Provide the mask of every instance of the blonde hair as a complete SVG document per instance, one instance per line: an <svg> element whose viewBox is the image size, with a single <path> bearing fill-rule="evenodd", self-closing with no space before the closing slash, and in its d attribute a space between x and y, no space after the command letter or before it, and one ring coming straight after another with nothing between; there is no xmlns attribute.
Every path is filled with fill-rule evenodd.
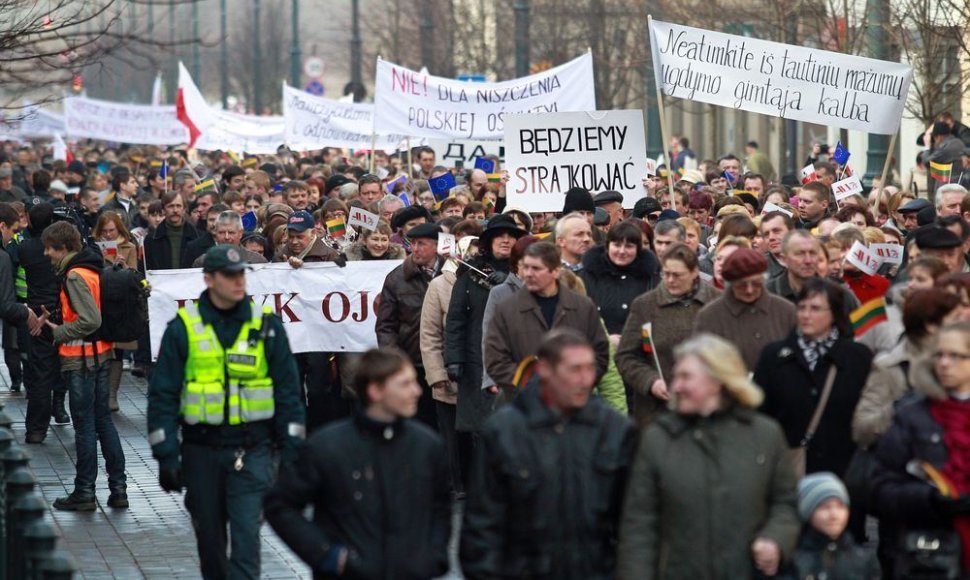
<svg viewBox="0 0 970 580"><path fill-rule="evenodd" d="M718 336L707 333L702 333L683 342L674 349L675 358L679 360L688 356L695 356L701 361L712 378L722 383L725 393L741 405L751 408L756 408L762 403L764 396L762 390L748 378L748 372L738 350L733 344Z"/></svg>
<svg viewBox="0 0 970 580"><path fill-rule="evenodd" d="M719 239L715 252L715 256L724 246L735 246L749 249L752 247L749 239L741 236L729 236L720 241Z"/></svg>
<svg viewBox="0 0 970 580"><path fill-rule="evenodd" d="M882 230L873 226L867 226L863 231L863 235L867 245L875 243L880 243L878 244L886 243L886 236Z"/></svg>

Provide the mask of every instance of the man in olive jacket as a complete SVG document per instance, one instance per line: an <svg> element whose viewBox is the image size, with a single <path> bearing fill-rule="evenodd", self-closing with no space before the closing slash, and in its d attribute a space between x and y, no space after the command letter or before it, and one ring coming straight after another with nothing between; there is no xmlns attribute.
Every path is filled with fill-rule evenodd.
<svg viewBox="0 0 970 580"><path fill-rule="evenodd" d="M500 409L485 423L472 472L462 530L460 553L462 570L467 578L543 578L597 580L614 578L615 552L622 498L634 452L635 436L631 422L591 395L598 369L597 358L588 340L573 329L563 328L551 331L538 347L537 384L533 381L508 405Z"/></svg>

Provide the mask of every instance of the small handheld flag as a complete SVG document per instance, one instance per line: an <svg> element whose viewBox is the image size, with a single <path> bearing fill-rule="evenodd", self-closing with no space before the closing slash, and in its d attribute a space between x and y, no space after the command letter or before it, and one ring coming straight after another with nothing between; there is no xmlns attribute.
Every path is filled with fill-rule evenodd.
<svg viewBox="0 0 970 580"><path fill-rule="evenodd" d="M853 326L854 333L855 337L859 337L864 334L869 330L888 319L885 306L885 301L883 297L878 297L869 301L850 313L850 320Z"/></svg>
<svg viewBox="0 0 970 580"><path fill-rule="evenodd" d="M326 222L329 235L333 238L338 238L346 236L346 225L343 219L334 219Z"/></svg>
<svg viewBox="0 0 970 580"><path fill-rule="evenodd" d="M831 158L835 161L840 165L845 165L848 161L851 154L848 149L843 146L841 142L838 142Z"/></svg>
<svg viewBox="0 0 970 580"><path fill-rule="evenodd" d="M648 322L642 326L642 348L645 353L650 354L654 353L652 338L652 323Z"/></svg>
<svg viewBox="0 0 970 580"><path fill-rule="evenodd" d="M522 360L517 367L512 381L513 385L516 389L520 390L527 386L529 382L535 374L538 358L534 356L529 356Z"/></svg>
<svg viewBox="0 0 970 580"><path fill-rule="evenodd" d="M409 207L412 205L409 197L407 193L406 192L402 192L399 197L404 204L404 207Z"/></svg>
<svg viewBox="0 0 970 580"><path fill-rule="evenodd" d="M495 161L492 160L486 157L476 157L475 162L475 169L479 169L483 171L487 174L495 173Z"/></svg>
<svg viewBox="0 0 970 580"><path fill-rule="evenodd" d="M396 187L400 184L406 184L408 179L406 174L403 174L388 183L384 186L388 194L393 194Z"/></svg>
<svg viewBox="0 0 970 580"><path fill-rule="evenodd" d="M801 171L801 182L803 186L818 179L814 164L807 164Z"/></svg>
<svg viewBox="0 0 970 580"><path fill-rule="evenodd" d="M212 177L201 182L194 186L194 191L198 194L212 191L213 192L218 192L218 189L214 179Z"/></svg>
<svg viewBox="0 0 970 580"><path fill-rule="evenodd" d="M245 231L250 232L254 231L257 227L258 223L258 219L256 214L254 211L250 211L242 216L242 223Z"/></svg>
<svg viewBox="0 0 970 580"><path fill-rule="evenodd" d="M936 181L943 183L947 183L949 182L952 170L952 163L948 164L942 164L931 161L929 163L929 176Z"/></svg>
<svg viewBox="0 0 970 580"><path fill-rule="evenodd" d="M738 178L733 172L726 170L722 172L722 176L728 181L729 185L733 188L733 186L737 184Z"/></svg>
<svg viewBox="0 0 970 580"><path fill-rule="evenodd" d="M441 200L449 196L450 190L456 186L455 177L450 173L446 173L429 181L430 188L436 199Z"/></svg>
<svg viewBox="0 0 970 580"><path fill-rule="evenodd" d="M502 173L489 173L487 175L488 183L502 183Z"/></svg>

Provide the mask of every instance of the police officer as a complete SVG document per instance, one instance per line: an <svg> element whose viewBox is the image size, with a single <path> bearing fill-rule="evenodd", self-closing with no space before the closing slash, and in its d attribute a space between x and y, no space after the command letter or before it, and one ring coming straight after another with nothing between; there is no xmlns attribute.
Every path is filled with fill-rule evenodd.
<svg viewBox="0 0 970 580"><path fill-rule="evenodd" d="M248 265L236 247L218 244L206 252L203 268L206 287L197 304L187 303L169 324L164 335L148 398L148 439L159 465L161 488L172 493L186 489L186 506L194 522L203 578L210 579L260 577L259 531L263 496L274 480L273 446L281 451L283 460L294 458L305 434L305 410L300 399L297 370L281 320L268 309L255 307L246 295L245 271ZM226 521L231 539L231 557L227 557Z"/></svg>

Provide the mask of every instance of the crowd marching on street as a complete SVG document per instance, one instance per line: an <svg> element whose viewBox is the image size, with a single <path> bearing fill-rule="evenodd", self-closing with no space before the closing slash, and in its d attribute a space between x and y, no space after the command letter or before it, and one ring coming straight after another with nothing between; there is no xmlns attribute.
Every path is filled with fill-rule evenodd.
<svg viewBox="0 0 970 580"><path fill-rule="evenodd" d="M687 137L671 136L663 163L637 167L636 193L569 187L558 211L537 212L515 203L506 159L482 152L471 168L447 165L427 144L393 151L331 148L258 154L73 140L65 160L35 142L0 142L0 303L4 357L13 390L27 396L25 443L42 453L52 429L73 424L76 454L74 486L52 504L57 511L94 511L102 457L112 511L140 508L128 495L125 451L113 421L124 374L148 382L147 435L163 491L183 495L195 533L203 578L260 578L260 531L263 518L318 578L429 579L451 572L455 540L461 576L471 579L970 579L970 129L943 111L922 137L915 167L860 193L838 187L852 171L844 145L812 144L800 184L785 184L755 140L738 152L694 152ZM311 351L284 302L252 297L252 273L357 272L355 262L387 263L378 297L361 294L369 348ZM153 277L184 269L206 289L161 317L149 307Z"/></svg>

